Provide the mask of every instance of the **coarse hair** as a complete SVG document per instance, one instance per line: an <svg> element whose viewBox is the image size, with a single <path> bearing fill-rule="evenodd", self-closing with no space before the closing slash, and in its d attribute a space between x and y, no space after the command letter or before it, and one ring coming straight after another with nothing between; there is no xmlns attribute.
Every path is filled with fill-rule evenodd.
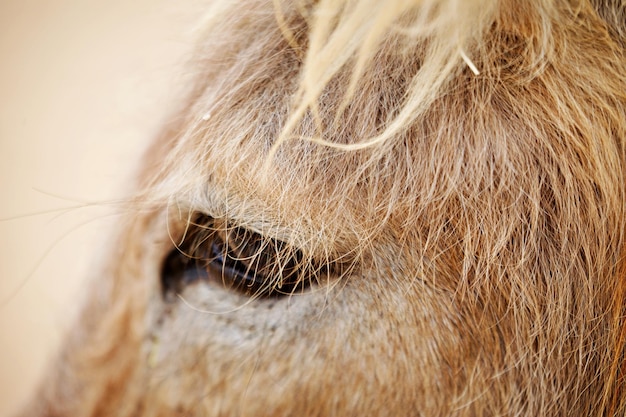
<svg viewBox="0 0 626 417"><path fill-rule="evenodd" d="M502 357L526 371L528 403L531 393L551 393L554 403L573 393L591 410L605 410L610 416L626 408L624 388L625 299L624 246L625 217L626 79L624 4L595 5L586 1L427 0L283 2L276 0L273 12L262 2L247 4L245 17L238 8L218 3L203 26L210 29L200 53L202 96L187 113L191 119L180 146L187 155L191 145L196 168L216 170L225 183L243 183L228 177L243 174L247 186L238 197L263 195L261 207L277 205L276 213L290 213L279 220L292 235L279 237L327 257L351 253L362 256L386 239L397 239L415 278L451 291L483 316L476 321L511 322L505 331ZM240 210L237 219L264 218L251 203L239 207L234 202L227 211ZM178 180L203 181L207 172L177 175ZM323 209L313 213L306 201L323 199ZM318 225L315 236L299 236L309 223ZM250 171L273 179L271 184L249 178ZM536 410L546 412L557 405L543 404ZM173 152L172 165L183 157ZM175 195L181 184L167 194Z"/></svg>
<svg viewBox="0 0 626 417"><path fill-rule="evenodd" d="M405 405L416 406L406 414L443 415L625 415L626 322L626 5L623 1L479 0L363 0L275 1L252 0L245 3L215 1L199 26L200 42L193 67L198 79L176 124L170 127L152 150L145 166L143 202L183 214L188 228L198 213L282 242L300 251L305 258L328 263L348 261L352 274L342 274L333 284L378 288L371 280L389 283L389 294L370 294L372 300L387 296L392 302L375 307L394 313L394 297L407 299L408 323L415 319L415 335L403 328L401 352L408 370L387 370L397 384L386 401L366 400L371 414L400 413ZM361 409L345 396L338 401L329 389L317 399L320 408L327 397L338 415ZM281 397L274 413L295 415L303 410ZM360 380L343 375L347 385L358 399ZM313 401L306 410L317 416Z"/></svg>

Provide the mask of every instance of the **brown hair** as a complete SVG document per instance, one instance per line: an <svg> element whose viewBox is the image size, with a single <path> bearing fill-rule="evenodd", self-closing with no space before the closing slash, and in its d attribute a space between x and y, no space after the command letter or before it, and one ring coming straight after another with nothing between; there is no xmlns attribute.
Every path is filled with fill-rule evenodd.
<svg viewBox="0 0 626 417"><path fill-rule="evenodd" d="M123 382L99 360L80 359L86 386L114 380L124 393L103 390L88 397L98 399L78 410L108 410L100 403L139 404L147 416L162 413L228 415L247 412L251 415L623 415L626 411L625 373L626 255L626 67L623 2L492 0L331 0L286 2L254 0L243 5L217 1L206 14L195 66L198 81L176 124L154 148L168 149L166 157L154 150L139 203L152 207L151 219L169 211L176 244L195 224L197 213L284 243L306 258L329 264L349 263L344 272L318 284L327 291L306 323L314 330L305 331L290 319L276 319L283 327L260 336L265 351L281 351L280 361L269 361L261 354L248 375L227 349L219 350L221 333L211 340L180 346L183 359L156 362L172 373L159 380L141 359L122 367L159 384L144 390L137 381ZM137 292L97 333L100 344L119 323L133 323L134 344L146 347L147 333L157 332L161 344L178 346L163 323L180 313L163 313L149 330L142 317L155 314L154 299ZM156 220L147 220L124 234L137 246L137 233L155 229ZM127 356L134 345L111 346L106 358ZM297 312L306 311L306 296L294 298ZM209 302L196 294L199 310ZM182 335L200 339L191 327ZM117 285L123 289L121 273L115 273ZM299 397L288 397L291 387Z"/></svg>

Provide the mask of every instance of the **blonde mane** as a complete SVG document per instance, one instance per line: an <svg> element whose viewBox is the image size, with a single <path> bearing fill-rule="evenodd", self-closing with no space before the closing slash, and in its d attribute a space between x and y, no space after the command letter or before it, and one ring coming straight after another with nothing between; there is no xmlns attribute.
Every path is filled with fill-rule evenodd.
<svg viewBox="0 0 626 417"><path fill-rule="evenodd" d="M144 171L144 189L137 201L158 213L167 212L174 242L181 243L200 212L225 230L242 228L297 249L307 261L350 264L343 274L316 283L336 287L340 294L325 298L323 310L338 315L366 311L361 329L359 318L337 322L338 333L356 325L365 335L344 346L328 335L305 342L289 339L295 353L282 365L258 365L253 375L277 375L300 389L302 405L283 397L283 387L270 394L250 381L241 404L225 386L240 387L238 378L208 385L221 400L206 406L180 399L182 409L228 416L234 403L253 415L323 415L335 409L337 415L495 415L623 415L626 411L624 383L626 331L626 44L623 2L497 0L333 0L282 2L254 1L242 5L218 1L205 13L196 58L197 82L175 125L154 145ZM331 366L355 366L344 373L332 371L338 385L316 370L297 369L297 358L311 346L321 346ZM160 415L156 404L141 402L145 415ZM185 392L165 379L161 383L185 398ZM362 303L336 300L358 293ZM210 379L208 370L196 379L200 385Z"/></svg>

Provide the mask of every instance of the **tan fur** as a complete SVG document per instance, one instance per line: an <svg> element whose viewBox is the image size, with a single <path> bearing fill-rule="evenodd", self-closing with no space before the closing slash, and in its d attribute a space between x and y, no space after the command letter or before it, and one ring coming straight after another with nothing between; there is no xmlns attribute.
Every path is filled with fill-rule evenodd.
<svg viewBox="0 0 626 417"><path fill-rule="evenodd" d="M139 195L84 312L28 416L546 416L569 415L620 416L626 414L626 330L626 74L624 1L330 0L289 2L252 0L238 4L217 1L207 15L196 56L197 82L175 125L164 131L145 160ZM309 291L271 300L247 295L209 280L184 287L176 300L163 299L160 276L164 259L192 228L197 212L280 241L315 262L347 266L321 275Z"/></svg>

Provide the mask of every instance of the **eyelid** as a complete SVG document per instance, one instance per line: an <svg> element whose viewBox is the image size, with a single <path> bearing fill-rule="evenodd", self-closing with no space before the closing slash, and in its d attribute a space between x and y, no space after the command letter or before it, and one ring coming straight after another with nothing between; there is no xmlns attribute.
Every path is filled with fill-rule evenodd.
<svg viewBox="0 0 626 417"><path fill-rule="evenodd" d="M320 281L316 274L327 268L314 265L312 258L303 256L303 252L285 242L266 237L245 228L232 225L227 222L201 214L194 217L188 224L180 244L166 259L162 269L162 286L165 294L169 289L179 291L190 282L194 282L201 278L200 273L204 271L205 278L210 280L216 272L221 275L222 284L227 288L234 289L249 296L264 296L286 295L306 290L312 283Z"/></svg>

